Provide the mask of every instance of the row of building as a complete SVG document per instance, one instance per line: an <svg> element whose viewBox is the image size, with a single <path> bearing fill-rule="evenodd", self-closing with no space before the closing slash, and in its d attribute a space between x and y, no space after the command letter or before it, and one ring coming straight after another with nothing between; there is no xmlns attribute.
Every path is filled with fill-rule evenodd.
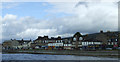
<svg viewBox="0 0 120 62"><path fill-rule="evenodd" d="M13 41L13 39L4 41L2 45L3 45L3 49L49 49L53 50L55 49L64 50L62 49L73 50L75 49L80 50L93 50L102 49L111 48L115 49L119 47L120 45L120 43L118 41L119 37L119 33L118 31L116 32L109 32L111 31L106 32L100 31L100 33L89 34L83 35L82 36L79 32L75 33L72 37L61 38L59 35L57 38L52 37L50 38L47 36L41 37L43 36L38 36L38 38L37 39L32 41L30 40L18 40L14 39Z"/></svg>

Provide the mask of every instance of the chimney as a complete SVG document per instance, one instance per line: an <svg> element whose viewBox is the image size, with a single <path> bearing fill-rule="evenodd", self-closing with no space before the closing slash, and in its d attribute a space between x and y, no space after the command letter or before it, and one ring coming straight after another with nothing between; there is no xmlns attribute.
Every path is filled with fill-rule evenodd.
<svg viewBox="0 0 120 62"><path fill-rule="evenodd" d="M23 39L22 40L23 42Z"/></svg>
<svg viewBox="0 0 120 62"><path fill-rule="evenodd" d="M108 30L107 32L109 33L111 31Z"/></svg>
<svg viewBox="0 0 120 62"><path fill-rule="evenodd" d="M54 39L54 37L51 37L51 39Z"/></svg>
<svg viewBox="0 0 120 62"><path fill-rule="evenodd" d="M100 33L103 33L103 30L100 30Z"/></svg>
<svg viewBox="0 0 120 62"><path fill-rule="evenodd" d="M48 39L48 36L44 36L44 39Z"/></svg>
<svg viewBox="0 0 120 62"><path fill-rule="evenodd" d="M37 39L41 39L43 37L40 36L39 35Z"/></svg>
<svg viewBox="0 0 120 62"><path fill-rule="evenodd" d="M58 39L61 39L60 35L59 37L58 35Z"/></svg>
<svg viewBox="0 0 120 62"><path fill-rule="evenodd" d="M13 40L12 38L11 40Z"/></svg>

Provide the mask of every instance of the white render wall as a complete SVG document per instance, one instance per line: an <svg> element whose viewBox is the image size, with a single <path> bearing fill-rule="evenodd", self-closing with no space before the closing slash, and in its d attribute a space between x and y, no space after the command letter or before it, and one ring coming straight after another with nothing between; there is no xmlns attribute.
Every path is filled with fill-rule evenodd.
<svg viewBox="0 0 120 62"><path fill-rule="evenodd" d="M63 46L63 43L48 43L48 46Z"/></svg>
<svg viewBox="0 0 120 62"><path fill-rule="evenodd" d="M64 46L72 46L72 44L64 44Z"/></svg>
<svg viewBox="0 0 120 62"><path fill-rule="evenodd" d="M90 44L98 44L98 45L102 43L100 42L82 42L82 46L88 46Z"/></svg>

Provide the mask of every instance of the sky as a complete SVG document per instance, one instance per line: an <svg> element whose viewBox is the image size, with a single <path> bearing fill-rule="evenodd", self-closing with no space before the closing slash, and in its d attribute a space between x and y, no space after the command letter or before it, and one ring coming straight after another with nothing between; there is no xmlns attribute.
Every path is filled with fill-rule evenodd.
<svg viewBox="0 0 120 62"><path fill-rule="evenodd" d="M1 39L4 40L8 39L8 40L12 38L13 39L31 39L33 40L40 36L48 35L50 37L58 37L56 36L67 37L72 36L77 32L79 32L83 34L94 33L98 32L101 30L105 31L106 32L108 30L113 31L117 31L118 29L118 3L116 2L81 2L77 1L79 2L3 2L1 7L0 8L2 8L2 14L0 17L2 24L0 24L2 28L3 29L0 29L2 35Z"/></svg>

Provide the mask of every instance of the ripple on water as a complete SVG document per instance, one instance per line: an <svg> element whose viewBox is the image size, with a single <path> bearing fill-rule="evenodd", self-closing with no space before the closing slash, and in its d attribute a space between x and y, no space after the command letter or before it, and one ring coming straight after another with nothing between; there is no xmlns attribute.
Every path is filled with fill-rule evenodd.
<svg viewBox="0 0 120 62"><path fill-rule="evenodd" d="M81 56L67 55L52 55L38 54L2 54L2 60L119 60L116 58L109 58L97 57L85 56Z"/></svg>

